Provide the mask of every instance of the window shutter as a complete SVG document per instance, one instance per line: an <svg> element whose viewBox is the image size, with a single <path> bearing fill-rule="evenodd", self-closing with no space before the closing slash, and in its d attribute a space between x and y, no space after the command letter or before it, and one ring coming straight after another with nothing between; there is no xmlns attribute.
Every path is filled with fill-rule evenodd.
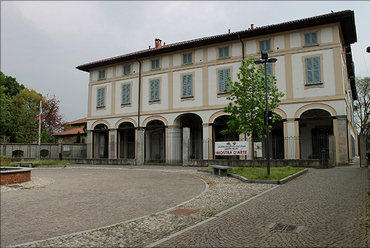
<svg viewBox="0 0 370 248"><path fill-rule="evenodd" d="M125 65L124 68L124 75L127 75L131 73L131 65Z"/></svg>
<svg viewBox="0 0 370 248"><path fill-rule="evenodd" d="M104 107L104 104L105 100L104 102L105 94L105 88L100 88L98 89L97 102L97 107Z"/></svg>
<svg viewBox="0 0 370 248"><path fill-rule="evenodd" d="M315 45L318 44L317 32L314 32L310 33L305 33L304 36L305 42L305 46Z"/></svg>
<svg viewBox="0 0 370 248"><path fill-rule="evenodd" d="M227 46L228 47L223 47L219 48L219 58L228 58L229 56L229 47Z"/></svg>
<svg viewBox="0 0 370 248"><path fill-rule="evenodd" d="M320 57L316 57L312 58L313 62L312 61L313 67L313 81L316 85L317 84L321 83L321 78L320 61Z"/></svg>
<svg viewBox="0 0 370 248"><path fill-rule="evenodd" d="M99 79L105 79L105 70L101 70L100 72L99 70Z"/></svg>
<svg viewBox="0 0 370 248"><path fill-rule="evenodd" d="M129 104L130 102L130 84L126 84L122 85L122 104Z"/></svg>
<svg viewBox="0 0 370 248"><path fill-rule="evenodd" d="M183 64L191 64L192 62L192 53L186 53L188 54L183 54Z"/></svg>
<svg viewBox="0 0 370 248"><path fill-rule="evenodd" d="M151 80L150 83L150 101L158 101L159 99L159 79L154 79L156 80Z"/></svg>
<svg viewBox="0 0 370 248"><path fill-rule="evenodd" d="M259 42L260 47L260 51L264 51L263 50L267 51L271 51L271 40L264 40Z"/></svg>
<svg viewBox="0 0 370 248"><path fill-rule="evenodd" d="M320 58L319 56L317 57L307 58L305 59L306 67L306 83L307 85L316 84L320 84L321 82L321 71L320 62Z"/></svg>
<svg viewBox="0 0 370 248"><path fill-rule="evenodd" d="M159 69L160 67L159 59L156 59L151 61L152 63L151 68L152 66L152 70L155 69Z"/></svg>
<svg viewBox="0 0 370 248"><path fill-rule="evenodd" d="M193 96L192 91L192 83L193 85L192 78L193 74L188 74L190 75L183 75L182 78L182 97L191 97Z"/></svg>
<svg viewBox="0 0 370 248"><path fill-rule="evenodd" d="M229 56L229 47L224 47L224 58L228 58Z"/></svg>
<svg viewBox="0 0 370 248"><path fill-rule="evenodd" d="M225 93L225 90L229 91L230 90L230 86L227 86L226 84L230 75L230 69L223 69L218 71L219 81L219 93Z"/></svg>

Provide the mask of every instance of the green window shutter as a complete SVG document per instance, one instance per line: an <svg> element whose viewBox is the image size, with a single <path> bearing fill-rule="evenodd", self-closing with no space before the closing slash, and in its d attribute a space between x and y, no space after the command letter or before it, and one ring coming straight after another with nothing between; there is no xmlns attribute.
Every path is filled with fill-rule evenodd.
<svg viewBox="0 0 370 248"><path fill-rule="evenodd" d="M131 72L131 65L125 65L124 68L124 75L129 75Z"/></svg>
<svg viewBox="0 0 370 248"><path fill-rule="evenodd" d="M130 84L126 84L122 85L122 104L129 104L130 102Z"/></svg>
<svg viewBox="0 0 370 248"><path fill-rule="evenodd" d="M159 59L154 59L156 60L152 60L151 63L151 68L152 70L157 69L161 68L160 67L160 63Z"/></svg>
<svg viewBox="0 0 370 248"><path fill-rule="evenodd" d="M270 39L268 40L259 41L260 51L271 51L271 41Z"/></svg>
<svg viewBox="0 0 370 248"><path fill-rule="evenodd" d="M184 66L186 64L191 64L192 62L192 53L186 53L188 54L183 54L183 62Z"/></svg>
<svg viewBox="0 0 370 248"><path fill-rule="evenodd" d="M191 74L187 75L183 75L182 78L182 97L191 97L193 96L193 92L192 88L193 82L192 77L194 76Z"/></svg>
<svg viewBox="0 0 370 248"><path fill-rule="evenodd" d="M273 65L270 63L266 63L266 67L267 77L268 78L270 77L272 80L273 74ZM273 83L272 82L268 82L268 85L271 87L273 87Z"/></svg>
<svg viewBox="0 0 370 248"><path fill-rule="evenodd" d="M223 69L218 71L219 85L219 93L225 93L225 90L228 91L230 90L230 86L227 86L226 83L228 82L228 78L230 75L230 69Z"/></svg>
<svg viewBox="0 0 370 248"><path fill-rule="evenodd" d="M219 50L219 56L220 60L222 58L228 58L229 56L229 48L228 46L226 47L220 47Z"/></svg>
<svg viewBox="0 0 370 248"><path fill-rule="evenodd" d="M97 98L97 107L104 107L105 97L105 88L100 88L98 89Z"/></svg>
<svg viewBox="0 0 370 248"><path fill-rule="evenodd" d="M316 84L320 84L321 82L321 72L320 61L320 57L318 56L318 57L305 58L306 68L306 84L309 85Z"/></svg>
<svg viewBox="0 0 370 248"><path fill-rule="evenodd" d="M151 80L150 83L150 101L159 101L159 79L154 79L156 80Z"/></svg>
<svg viewBox="0 0 370 248"><path fill-rule="evenodd" d="M105 70L101 70L100 72L99 70L99 79L105 79Z"/></svg>
<svg viewBox="0 0 370 248"><path fill-rule="evenodd" d="M316 45L318 44L317 32L312 32L310 33L306 33L304 34L305 46Z"/></svg>

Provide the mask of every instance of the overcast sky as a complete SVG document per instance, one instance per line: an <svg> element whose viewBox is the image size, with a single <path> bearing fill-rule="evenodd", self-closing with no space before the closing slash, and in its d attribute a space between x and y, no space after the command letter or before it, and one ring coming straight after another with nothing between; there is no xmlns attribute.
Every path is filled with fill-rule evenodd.
<svg viewBox="0 0 370 248"><path fill-rule="evenodd" d="M201 1L110 1L42 1L38 2L22 1L1 1L1 71L9 76L15 77L18 82L45 95L54 93L61 102L61 112L65 115L67 122L87 117L87 102L89 74L74 68L79 65L132 52L154 47L154 38L160 38L166 44L226 33L229 28L233 32L248 29L252 22L257 27L310 17L348 9L355 11L355 17L358 42L352 46L356 75L361 77L370 76L370 54L366 52L366 47L370 45L370 1L318 1L314 2L292 1Z"/></svg>

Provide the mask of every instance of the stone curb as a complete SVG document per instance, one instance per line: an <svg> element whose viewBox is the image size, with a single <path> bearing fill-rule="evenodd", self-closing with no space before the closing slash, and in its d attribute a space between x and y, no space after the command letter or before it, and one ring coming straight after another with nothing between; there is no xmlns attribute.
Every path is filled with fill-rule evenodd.
<svg viewBox="0 0 370 248"><path fill-rule="evenodd" d="M307 172L308 172L308 168L305 169L287 177L280 180L264 180L252 179L248 179L242 176L234 174L228 173L228 176L231 177L241 180L243 182L248 183L252 183L271 184L284 184ZM212 171L203 169L199 169L198 171L212 173Z"/></svg>

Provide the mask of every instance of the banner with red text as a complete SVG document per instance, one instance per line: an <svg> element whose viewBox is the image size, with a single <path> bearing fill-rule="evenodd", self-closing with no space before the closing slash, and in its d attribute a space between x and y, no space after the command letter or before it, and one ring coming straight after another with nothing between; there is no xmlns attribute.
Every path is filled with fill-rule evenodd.
<svg viewBox="0 0 370 248"><path fill-rule="evenodd" d="M247 155L247 141L228 141L226 142L215 142L215 155Z"/></svg>

